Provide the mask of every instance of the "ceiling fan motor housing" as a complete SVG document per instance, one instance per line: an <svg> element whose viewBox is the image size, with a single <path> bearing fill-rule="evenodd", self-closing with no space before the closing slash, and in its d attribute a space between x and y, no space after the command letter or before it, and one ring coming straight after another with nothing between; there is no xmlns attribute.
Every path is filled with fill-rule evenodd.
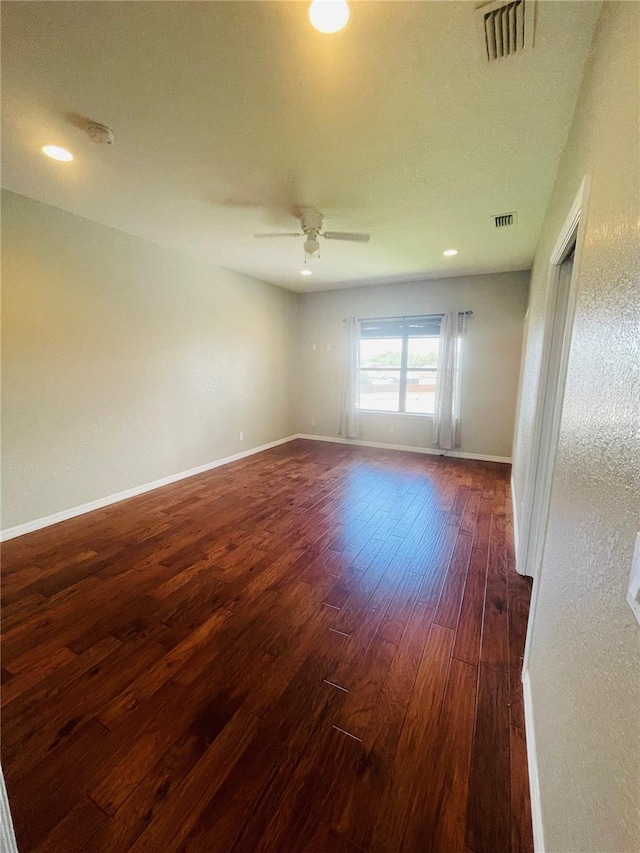
<svg viewBox="0 0 640 853"><path fill-rule="evenodd" d="M312 233L316 236L322 229L324 218L323 214L318 211L314 208L303 208L300 215L300 219L302 230L305 234L309 235Z"/></svg>
<svg viewBox="0 0 640 853"><path fill-rule="evenodd" d="M370 235L350 232L323 232L324 215L313 207L303 207L291 212L300 220L301 232L291 232L271 234L256 234L255 237L298 237L303 235L305 237L304 246L305 257L311 257L318 256L320 248L320 237L332 240L337 240L366 243L370 240Z"/></svg>
<svg viewBox="0 0 640 853"><path fill-rule="evenodd" d="M304 251L307 256L312 257L319 253L320 246L318 238L322 228L324 218L322 214L314 208L303 208L300 214L301 227L306 238L304 244Z"/></svg>

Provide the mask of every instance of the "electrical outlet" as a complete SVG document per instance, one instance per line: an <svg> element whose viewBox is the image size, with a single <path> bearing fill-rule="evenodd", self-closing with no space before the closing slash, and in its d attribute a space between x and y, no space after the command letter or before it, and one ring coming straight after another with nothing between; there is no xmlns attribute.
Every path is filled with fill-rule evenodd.
<svg viewBox="0 0 640 853"><path fill-rule="evenodd" d="M315 351L317 350L317 345L318 344L314 343L312 345L312 350Z"/></svg>
<svg viewBox="0 0 640 853"><path fill-rule="evenodd" d="M312 418L310 422L312 426L315 426L316 422L316 421L317 420L313 419Z"/></svg>
<svg viewBox="0 0 640 853"><path fill-rule="evenodd" d="M332 345L331 343L327 343L327 351L331 351L332 349Z"/></svg>
<svg viewBox="0 0 640 853"><path fill-rule="evenodd" d="M241 430L241 432L239 432L239 440L242 441L244 440L244 434Z"/></svg>
<svg viewBox="0 0 640 853"><path fill-rule="evenodd" d="M389 433L394 433L395 429L395 427L393 426L389 426Z"/></svg>

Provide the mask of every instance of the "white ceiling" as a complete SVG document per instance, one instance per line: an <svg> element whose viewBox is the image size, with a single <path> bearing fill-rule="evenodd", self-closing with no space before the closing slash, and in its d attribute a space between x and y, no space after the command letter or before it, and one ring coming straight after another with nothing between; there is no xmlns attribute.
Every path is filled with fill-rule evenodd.
<svg viewBox="0 0 640 853"><path fill-rule="evenodd" d="M2 12L3 185L25 195L212 262L299 291L371 282L529 268L571 118L600 2L538 2L535 47L531 52L489 64L481 56L473 2L353 2L351 24L340 34L323 35L310 28L306 2L3 2ZM313 277L301 278L302 240L254 241L253 232L297 230L290 211L293 205L314 205L324 212L326 229L371 232L369 245L323 242L321 259L310 261ZM110 125L117 135L114 147L94 145L79 126L87 118ZM67 147L76 155L72 165L50 161L39 152L46 142ZM502 232L493 228L492 214L518 210L518 225ZM460 249L455 259L441 256L449 246Z"/></svg>

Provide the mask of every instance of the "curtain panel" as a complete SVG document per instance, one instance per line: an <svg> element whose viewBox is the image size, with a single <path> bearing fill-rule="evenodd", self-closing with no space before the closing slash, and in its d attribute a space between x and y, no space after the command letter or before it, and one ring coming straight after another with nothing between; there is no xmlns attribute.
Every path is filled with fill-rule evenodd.
<svg viewBox="0 0 640 853"><path fill-rule="evenodd" d="M347 356L343 383L342 400L339 430L339 435L345 438L359 438L359 357L360 335L360 322L356 317L351 317L346 320L347 348Z"/></svg>
<svg viewBox="0 0 640 853"><path fill-rule="evenodd" d="M466 314L462 312L450 312L444 314L441 323L435 395L433 440L436 447L443 449L454 449L461 446L461 423L460 419L461 399L461 377L462 343L466 330Z"/></svg>

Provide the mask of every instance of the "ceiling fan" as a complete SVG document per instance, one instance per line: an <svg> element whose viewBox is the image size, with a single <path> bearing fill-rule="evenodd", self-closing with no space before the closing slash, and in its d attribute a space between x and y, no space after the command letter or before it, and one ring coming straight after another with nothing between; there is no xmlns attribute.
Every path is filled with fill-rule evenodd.
<svg viewBox="0 0 640 853"><path fill-rule="evenodd" d="M305 237L304 246L305 256L312 257L318 254L320 248L319 237L331 240L337 240L366 243L371 239L369 234L346 232L334 232L322 231L324 220L324 215L314 208L302 208L297 215L300 221L301 231L294 232L254 234L255 238Z"/></svg>

